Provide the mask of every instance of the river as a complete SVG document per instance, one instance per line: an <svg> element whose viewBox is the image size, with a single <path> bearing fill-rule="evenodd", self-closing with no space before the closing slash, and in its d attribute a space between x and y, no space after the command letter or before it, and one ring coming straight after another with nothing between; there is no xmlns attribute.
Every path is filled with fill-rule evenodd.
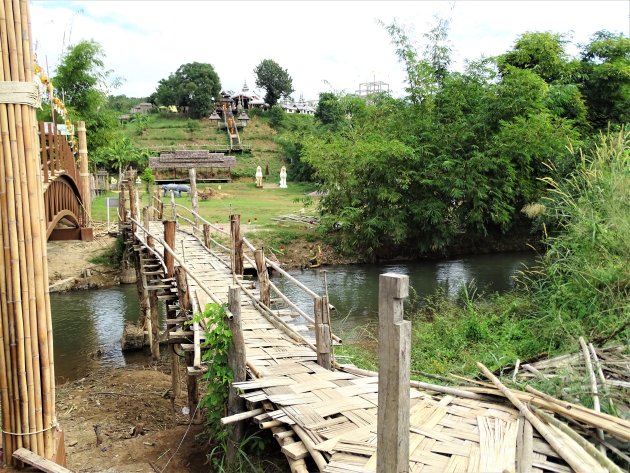
<svg viewBox="0 0 630 473"><path fill-rule="evenodd" d="M451 297L456 297L463 283L469 283L474 280L474 285L481 291L505 291L513 287L513 274L525 265L534 261L533 253L506 253L492 255L480 255L448 260L398 263L393 264L328 266L315 269L289 271L293 276L318 293L325 294L324 273L327 281L329 300L337 309L331 313L333 330L342 336L350 335L355 327L377 320L378 279L379 273L394 272L409 275L412 296L421 298L441 289ZM120 346L124 320L137 321L139 307L136 286L132 284L112 288L50 294L53 321L56 377L58 383L83 377L98 366L124 366L129 363L147 361L148 355L140 353L122 353ZM312 305L310 298L301 290L274 276L273 281L296 303L310 312Z"/></svg>

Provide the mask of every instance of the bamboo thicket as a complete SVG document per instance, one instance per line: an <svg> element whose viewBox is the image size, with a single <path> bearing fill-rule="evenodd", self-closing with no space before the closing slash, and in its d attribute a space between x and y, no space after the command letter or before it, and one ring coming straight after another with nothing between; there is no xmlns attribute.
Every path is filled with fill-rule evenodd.
<svg viewBox="0 0 630 473"><path fill-rule="evenodd" d="M10 464L14 450L23 447L51 459L55 454L54 431L56 427L52 331L49 296L42 177L34 106L20 103L0 103L0 243L2 247L0 254L1 329L0 334L0 385L2 408L2 438L5 461ZM30 34L29 6L27 0L3 0L0 4L0 86L13 82L33 82L33 62Z"/></svg>

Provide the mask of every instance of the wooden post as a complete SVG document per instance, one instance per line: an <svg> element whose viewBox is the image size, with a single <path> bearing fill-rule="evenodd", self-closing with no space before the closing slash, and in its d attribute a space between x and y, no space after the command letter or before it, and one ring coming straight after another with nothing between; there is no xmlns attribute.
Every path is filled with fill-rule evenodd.
<svg viewBox="0 0 630 473"><path fill-rule="evenodd" d="M267 306L271 305L270 304L270 287L268 273L265 261L264 253L262 249L260 249L255 251L255 262L257 267L258 277L260 284L259 293L260 291L260 301Z"/></svg>
<svg viewBox="0 0 630 473"><path fill-rule="evenodd" d="M210 225L208 224L203 224L203 236L204 244L209 250L210 246Z"/></svg>
<svg viewBox="0 0 630 473"><path fill-rule="evenodd" d="M119 233L122 233L123 228L126 222L126 205L125 190L122 181L120 181L118 186L119 190L119 208L118 212L120 217L119 228Z"/></svg>
<svg viewBox="0 0 630 473"><path fill-rule="evenodd" d="M200 418L200 413L198 412L197 405L199 401L199 393L197 379L197 375L195 374L188 373L187 378L187 394L189 413L192 422L196 422ZM187 351L186 350L185 355L186 366L194 366L194 353Z"/></svg>
<svg viewBox="0 0 630 473"><path fill-rule="evenodd" d="M331 370L332 368L332 363L331 348L332 344L330 324L329 307L327 296L318 297L314 300L315 330L317 353L317 363L324 368Z"/></svg>
<svg viewBox="0 0 630 473"><path fill-rule="evenodd" d="M229 287L228 299L229 309L233 316L228 322L232 335L231 341L228 354L228 364L233 373L233 382L241 382L246 380L246 354L245 343L241 323L241 292L239 287ZM243 422L236 422L231 427L228 441L227 458L228 471L233 464L238 446L242 440L244 429ZM238 394L238 390L231 385L229 390L228 405L228 415L233 415L238 414L244 411L245 405L244 401Z"/></svg>
<svg viewBox="0 0 630 473"><path fill-rule="evenodd" d="M163 221L164 231L164 240L169 247L175 250L176 230L176 223L173 219L168 221ZM167 277L173 277L174 273L174 260L173 255L165 250L164 253L164 262L166 266L167 272Z"/></svg>
<svg viewBox="0 0 630 473"><path fill-rule="evenodd" d="M88 155L86 134L85 121L77 121L77 129L79 150L80 170L80 187L83 204L85 211L88 216L91 216L91 201L90 180L90 176L88 168Z"/></svg>
<svg viewBox="0 0 630 473"><path fill-rule="evenodd" d="M130 209L131 218L136 219L137 210L136 207L136 192L133 177L129 176L127 180L128 189L129 193ZM132 219L131 224L132 236L135 235L136 229L136 224Z"/></svg>
<svg viewBox="0 0 630 473"><path fill-rule="evenodd" d="M151 217L150 207L143 207L142 210L143 224L145 229L149 230L150 225ZM145 237L146 239L146 234Z"/></svg>
<svg viewBox="0 0 630 473"><path fill-rule="evenodd" d="M142 260L143 256L141 246L138 251L134 251L134 265L136 272L136 285L140 306L140 316L138 320L138 325L145 323L145 317L146 313L145 309L147 300L145 300L146 288L146 284L143 265Z"/></svg>
<svg viewBox="0 0 630 473"><path fill-rule="evenodd" d="M156 185L153 190L154 192L153 200L151 205L155 207L155 211L157 215L154 215L155 219L161 219L163 218L162 211L162 203L160 195L160 190L158 186Z"/></svg>
<svg viewBox="0 0 630 473"><path fill-rule="evenodd" d="M190 293L185 270L179 265L175 270L175 275L177 286L180 309L187 313L191 313L192 309L192 305L190 297Z"/></svg>
<svg viewBox="0 0 630 473"><path fill-rule="evenodd" d="M403 321L403 299L408 298L409 288L408 276L391 273L380 274L379 283L379 373L377 423L377 473L405 473L409 471L409 429L410 397L410 340L411 328L410 321Z"/></svg>
<svg viewBox="0 0 630 473"><path fill-rule="evenodd" d="M180 311L180 316L181 316L192 311L192 305L190 297L190 293L185 270L179 265L175 270L175 275L177 286ZM180 395L179 376L179 357L175 351L175 345L173 344L173 351L171 355L171 374L172 380L173 398L175 399ZM196 377L188 379L189 383L192 379L196 384Z"/></svg>
<svg viewBox="0 0 630 473"><path fill-rule="evenodd" d="M233 258L232 257L233 269L233 273L237 275L243 275L244 270L243 261L243 243L240 230L240 215L234 214L230 216L231 245Z"/></svg>
<svg viewBox="0 0 630 473"><path fill-rule="evenodd" d="M171 205L172 215L172 219L176 221L177 219L177 212L176 208L175 201L174 191L171 191L170 199Z"/></svg>
<svg viewBox="0 0 630 473"><path fill-rule="evenodd" d="M196 181L196 169L192 167L189 171L189 177L191 189L191 202L193 211L197 214L193 215L194 227L198 229L199 223L199 218L198 216L199 212L198 195Z"/></svg>
<svg viewBox="0 0 630 473"><path fill-rule="evenodd" d="M146 304L148 317L145 315L145 326L147 329L152 358L153 361L158 361L160 357L159 338L159 313L157 292L154 290L148 290L148 285L146 276L143 271L143 283L145 287L147 302ZM153 237L147 236L147 246L150 248L155 248L155 243Z"/></svg>

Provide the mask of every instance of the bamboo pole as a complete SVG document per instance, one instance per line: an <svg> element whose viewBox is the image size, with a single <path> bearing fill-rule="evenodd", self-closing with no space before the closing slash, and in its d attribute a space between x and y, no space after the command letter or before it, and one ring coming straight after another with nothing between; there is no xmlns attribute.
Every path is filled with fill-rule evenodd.
<svg viewBox="0 0 630 473"><path fill-rule="evenodd" d="M41 166L33 143L37 142L33 107L25 105L2 104L0 108L1 164L0 220L2 227L2 292L4 296L2 306L3 375L0 379L0 388L4 388L2 395L4 431L18 433L39 432L24 436L4 435L5 457L10 464L12 451L21 445L27 445L34 451L51 456L53 447L51 426L54 415L54 393L51 338L52 334L47 287L47 269L44 234L45 216L41 178ZM0 7L1 53L0 80L25 81L30 82L32 78L29 14L27 0L4 1Z"/></svg>
<svg viewBox="0 0 630 473"><path fill-rule="evenodd" d="M606 457L605 453L599 451L595 447L567 425L538 408L531 406L532 409L535 414L543 419L546 423L554 426L566 434L580 446L602 466L611 472L616 473L623 473L621 469L609 459Z"/></svg>
<svg viewBox="0 0 630 473"><path fill-rule="evenodd" d="M80 171L80 188L82 196L83 206L87 214L89 220L91 213L91 200L89 175L88 166L88 154L85 121L77 121L77 130L79 149Z"/></svg>
<svg viewBox="0 0 630 473"><path fill-rule="evenodd" d="M13 378L11 369L10 356L10 344L8 326L8 319L7 292L5 276L6 273L4 235L5 226L2 225L3 229L0 232L0 313L1 317L0 321L2 329L0 333L1 340L0 355L0 385L2 408L2 424L7 429L11 429L14 423L12 411L9 407L13 400L12 385L9 381ZM2 442L5 451L13 451L13 437L3 433ZM3 177L4 173L0 165L0 203L6 204L5 194L6 195ZM3 208L5 205L0 205L0 221L4 221L6 212ZM0 161L3 161L2 149L0 146Z"/></svg>
<svg viewBox="0 0 630 473"><path fill-rule="evenodd" d="M528 407L524 404L507 388L481 363L476 364L483 373L521 413L532 425L538 432L549 444L558 455L564 460L578 473L588 473L583 464L575 457L566 451L565 444L556 438L547 426L537 417L530 411Z"/></svg>
<svg viewBox="0 0 630 473"><path fill-rule="evenodd" d="M8 301L10 314L9 323L11 346L11 357L14 373L14 397L13 408L15 412L15 422L11 430L16 433L23 433L25 424L24 399L26 388L25 383L25 373L22 304L20 290L20 258L17 227L16 200L20 201L19 189L15 188L14 161L18 159L17 140L15 129L15 107L11 104L3 104L0 108L0 123L3 147L5 147L4 160L7 206L8 213L3 223L8 229L8 241L10 256L7 277L10 287L8 295ZM0 26L2 42L2 60L0 74L2 80L10 79L9 53L8 22L6 10L9 2L3 2L0 12ZM15 439L19 449L23 444L22 435ZM13 36L13 49L15 49L15 36Z"/></svg>
<svg viewBox="0 0 630 473"><path fill-rule="evenodd" d="M30 354L27 358L27 383L29 387L29 417L29 430L37 432L42 430L41 408L41 384L39 364L39 351L36 333L38 324L37 317L35 263L35 249L41 243L34 241L34 231L39 222L30 220L39 208L36 198L41 198L37 186L41 181L33 182L39 168L39 160L34 151L34 142L36 142L34 112L32 108L24 105L16 106L18 113L18 128L21 128L22 142L20 147L20 133L18 132L18 147L23 149L23 159L19 159L20 169L20 178L23 196L24 228L27 264L28 305L27 322L25 326L25 339L30 341L26 347L30 347ZM17 61L18 77L20 81L29 81L32 76L29 37L23 35L22 12L19 4L15 2L16 7L13 11L18 55ZM44 453L44 440L42 434L30 438L31 448L35 453ZM25 21L28 18L25 10ZM32 444L37 441L37 445Z"/></svg>
<svg viewBox="0 0 630 473"><path fill-rule="evenodd" d="M599 396L598 391L597 382L593 368L591 358L588 347L583 337L579 336L579 342L585 362L585 367L590 383L591 393L593 400L593 409L598 412L601 412ZM598 438L603 441L605 440L603 430L599 428L596 430ZM600 444L600 452L605 455L605 450L604 446Z"/></svg>

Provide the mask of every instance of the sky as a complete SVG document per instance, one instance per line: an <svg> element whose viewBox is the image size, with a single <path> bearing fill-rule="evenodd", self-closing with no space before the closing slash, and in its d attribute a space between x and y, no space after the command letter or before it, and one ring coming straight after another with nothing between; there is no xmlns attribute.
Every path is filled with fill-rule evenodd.
<svg viewBox="0 0 630 473"><path fill-rule="evenodd" d="M141 1L79 0L71 1L31 0L31 17L33 43L40 65L52 75L65 48L82 40L95 40L104 48L106 67L123 80L123 84L111 93L144 98L155 91L159 80L176 71L180 65L193 61L211 63L219 76L224 89L239 91L245 80L251 89L255 86L254 68L264 59L273 59L289 72L293 80L294 98L316 99L320 92L331 91L351 93L359 89L359 84L374 80L387 82L394 96L402 96L404 88L404 70L380 21L387 24L395 20L407 29L419 48L423 48L423 36L434 24L436 15L450 20L450 41L454 70L463 70L465 60L500 54L511 48L519 35L527 31L549 31L566 34L571 41L570 53L577 54L577 44L586 43L594 32L604 29L630 36L630 0L446 1L265 1Z"/></svg>

